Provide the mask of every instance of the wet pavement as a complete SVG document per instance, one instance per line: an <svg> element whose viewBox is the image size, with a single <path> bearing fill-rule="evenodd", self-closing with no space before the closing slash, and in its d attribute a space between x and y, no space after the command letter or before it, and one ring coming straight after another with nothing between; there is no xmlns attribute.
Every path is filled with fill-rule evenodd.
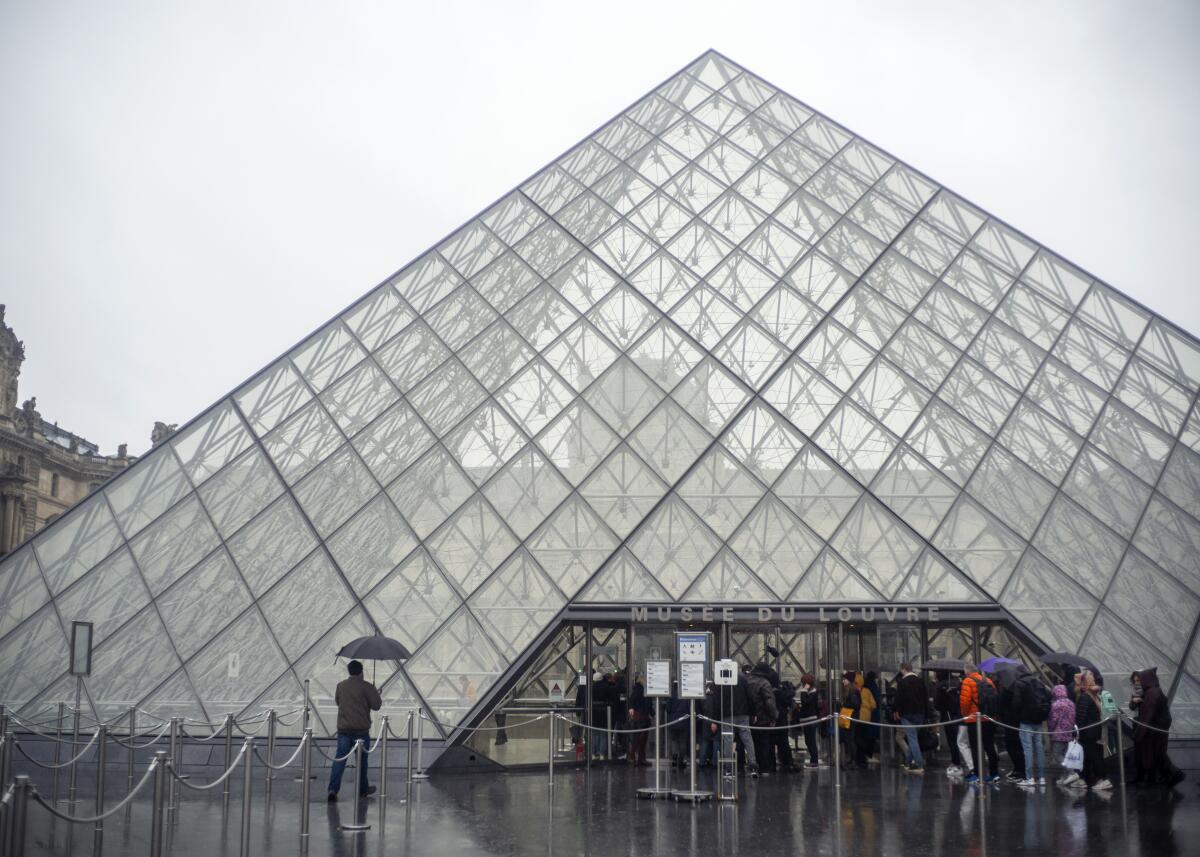
<svg viewBox="0 0 1200 857"><path fill-rule="evenodd" d="M1053 786L1028 792L1010 784L981 790L950 780L933 768L922 777L891 768L843 773L843 787L837 790L829 768L743 781L738 803L688 805L635 799L635 789L651 780L649 769L618 765L585 771L561 766L551 789L545 771L498 774L439 774L406 790L401 771L390 779L386 805L374 797L360 804L370 830L358 834L338 829L353 814L351 800L326 804L324 780L314 782L309 855L567 855L717 855L826 854L858 857L920 855L963 857L1044 854L1059 857L1167 857L1200 854L1200 801L1195 772L1175 791L1088 793ZM175 820L168 828L168 855L238 855L241 817L240 783L234 783L232 796L183 791ZM299 855L299 784L287 773L276 780L268 797L260 774L253 783L250 855ZM93 854L92 826L54 821L42 807L30 805L27 855ZM139 799L106 823L103 855L148 855L151 801ZM92 787L81 770L77 816L90 814ZM50 794L50 780L35 776L40 793ZM124 779L112 789L112 803L124 792ZM711 773L701 771L701 786L713 787ZM211 775L198 771L194 782L205 782Z"/></svg>

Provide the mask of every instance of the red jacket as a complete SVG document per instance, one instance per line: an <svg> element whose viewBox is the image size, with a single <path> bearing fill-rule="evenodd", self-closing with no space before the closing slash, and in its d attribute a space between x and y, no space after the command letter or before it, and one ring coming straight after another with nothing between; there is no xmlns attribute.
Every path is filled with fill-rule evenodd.
<svg viewBox="0 0 1200 857"><path fill-rule="evenodd" d="M989 679L984 677L980 672L976 671L968 676L962 683L960 694L960 711L962 716L966 718L966 722L975 723L975 716L978 712L978 695L976 682L986 682L994 687L994 683Z"/></svg>

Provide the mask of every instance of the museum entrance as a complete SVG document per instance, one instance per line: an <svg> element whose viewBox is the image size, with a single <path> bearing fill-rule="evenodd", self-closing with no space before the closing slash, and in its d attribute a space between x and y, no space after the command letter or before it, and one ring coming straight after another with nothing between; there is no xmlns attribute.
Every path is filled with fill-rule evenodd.
<svg viewBox="0 0 1200 857"><path fill-rule="evenodd" d="M673 658L675 631L700 630L712 632L715 656L751 666L765 660L784 680L798 688L805 673L816 677L823 712L836 709L841 699L841 671L873 673L883 705L892 694L900 663L909 662L916 668L930 659L949 658L975 662L994 656L1011 657L1034 667L1037 655L1002 622L965 623L860 621L857 612L853 621L801 622L780 621L787 615L776 611L769 621L693 622L667 621L576 621L563 624L536 655L532 656L500 697L486 705L471 723L482 728L461 736L466 745L506 767L547 764L550 736L547 714L552 711L561 716L553 741L556 760L563 763L600 764L623 757L629 746L623 734L630 690L636 677L645 672L646 661ZM827 737L822 730L822 758L828 758Z"/></svg>

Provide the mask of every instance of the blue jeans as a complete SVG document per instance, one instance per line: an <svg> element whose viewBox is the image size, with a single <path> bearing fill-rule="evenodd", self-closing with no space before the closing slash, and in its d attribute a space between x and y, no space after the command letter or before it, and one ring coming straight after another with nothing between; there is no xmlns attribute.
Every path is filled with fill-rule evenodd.
<svg viewBox="0 0 1200 857"><path fill-rule="evenodd" d="M923 767L923 758L919 746L918 727L924 725L925 719L923 714L913 714L901 716L901 723L904 727L907 747L906 752L906 761L918 767Z"/></svg>
<svg viewBox="0 0 1200 857"><path fill-rule="evenodd" d="M1035 777L1045 778L1046 774L1046 759L1044 745L1041 734L1033 734L1028 731L1020 731L1020 739L1024 753L1026 764L1026 776L1031 779ZM1021 730L1039 730L1043 728L1044 724L1023 723L1019 724Z"/></svg>
<svg viewBox="0 0 1200 857"><path fill-rule="evenodd" d="M346 756L352 749L356 740L362 739L363 743L363 752L362 763L359 769L359 795L365 795L368 786L367 763L367 749L370 744L370 737L368 732L337 732L337 742L336 757ZM332 764L328 791L336 795L340 790L343 775L346 765L346 760L337 761Z"/></svg>

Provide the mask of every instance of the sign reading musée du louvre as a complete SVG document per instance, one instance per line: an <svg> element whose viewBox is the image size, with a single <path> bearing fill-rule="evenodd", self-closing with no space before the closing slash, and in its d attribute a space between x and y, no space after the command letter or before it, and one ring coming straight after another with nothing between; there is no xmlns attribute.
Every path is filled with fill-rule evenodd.
<svg viewBox="0 0 1200 857"><path fill-rule="evenodd" d="M878 605L846 606L801 605L801 609L810 612L815 610L817 620L823 622L835 621L892 622L914 623L924 621L940 621L940 606ZM639 622L730 622L734 621L736 608L728 606L650 605L634 606L630 608L632 621ZM796 621L797 605L755 607L758 622Z"/></svg>

